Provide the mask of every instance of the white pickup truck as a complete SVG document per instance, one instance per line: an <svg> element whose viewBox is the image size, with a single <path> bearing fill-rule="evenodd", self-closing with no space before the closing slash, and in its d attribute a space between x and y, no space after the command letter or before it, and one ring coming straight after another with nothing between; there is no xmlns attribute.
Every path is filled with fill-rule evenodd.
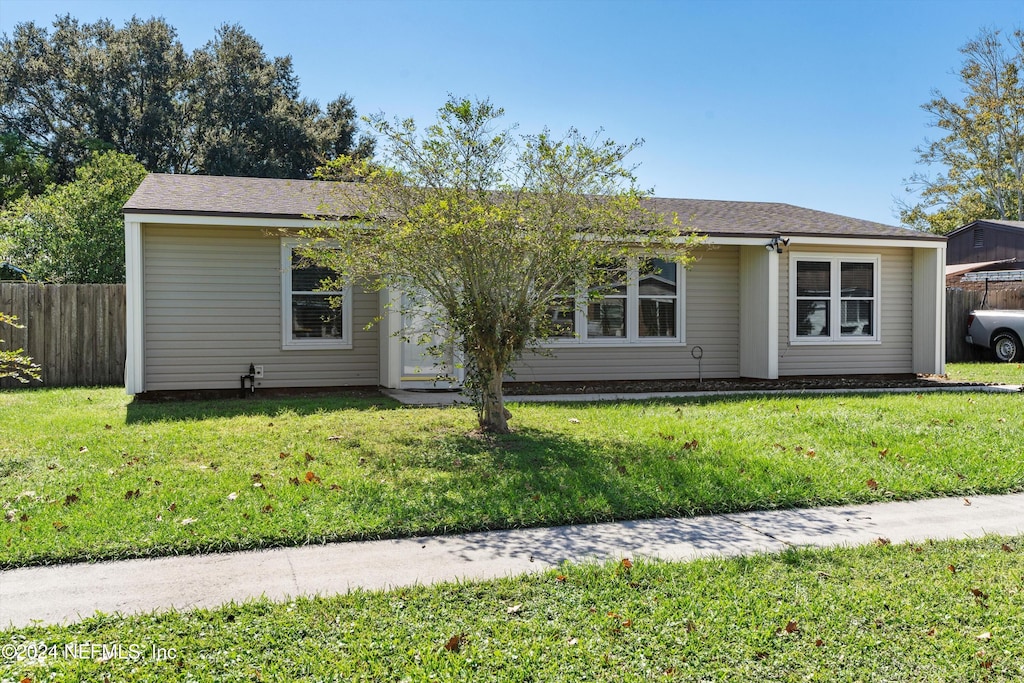
<svg viewBox="0 0 1024 683"><path fill-rule="evenodd" d="M1004 362L1024 362L1024 347L1021 342L1024 337L1024 310L974 310L969 312L966 342L990 349L997 360Z"/></svg>

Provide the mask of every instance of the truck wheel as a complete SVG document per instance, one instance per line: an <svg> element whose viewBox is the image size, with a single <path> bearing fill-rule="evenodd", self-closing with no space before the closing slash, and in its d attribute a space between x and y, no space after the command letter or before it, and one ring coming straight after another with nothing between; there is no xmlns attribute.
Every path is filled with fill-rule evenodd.
<svg viewBox="0 0 1024 683"><path fill-rule="evenodd" d="M1004 331L996 334L993 338L991 347L996 359L1001 362L1016 362L1024 359L1024 349L1022 347L1020 338L1012 332L1008 331Z"/></svg>

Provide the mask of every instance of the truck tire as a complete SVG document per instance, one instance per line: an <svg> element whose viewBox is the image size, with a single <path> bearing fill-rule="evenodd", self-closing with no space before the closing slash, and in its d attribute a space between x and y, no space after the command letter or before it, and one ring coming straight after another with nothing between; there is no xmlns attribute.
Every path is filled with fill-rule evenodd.
<svg viewBox="0 0 1024 683"><path fill-rule="evenodd" d="M991 349L997 361L1004 362L1018 362L1024 359L1024 349L1018 336L1011 331L1001 331L993 335Z"/></svg>

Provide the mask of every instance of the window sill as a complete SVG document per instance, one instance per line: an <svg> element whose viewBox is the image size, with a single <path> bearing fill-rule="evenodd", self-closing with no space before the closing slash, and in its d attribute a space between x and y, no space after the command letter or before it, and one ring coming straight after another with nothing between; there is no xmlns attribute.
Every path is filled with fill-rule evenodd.
<svg viewBox="0 0 1024 683"><path fill-rule="evenodd" d="M791 339L789 341L790 346L851 346L878 345L882 343L881 338L859 339L816 339L812 340L808 339Z"/></svg>
<svg viewBox="0 0 1024 683"><path fill-rule="evenodd" d="M290 342L282 344L282 351L319 350L350 350L354 347L351 342L334 340L326 341L319 341L295 342Z"/></svg>

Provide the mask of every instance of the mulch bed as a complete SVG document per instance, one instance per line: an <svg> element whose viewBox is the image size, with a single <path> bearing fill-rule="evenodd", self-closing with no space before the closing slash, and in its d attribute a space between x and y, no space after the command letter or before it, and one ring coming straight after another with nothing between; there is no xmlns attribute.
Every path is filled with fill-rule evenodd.
<svg viewBox="0 0 1024 683"><path fill-rule="evenodd" d="M505 382L504 389L505 396L583 394L619 394L665 392L769 391L773 390L888 389L894 388L923 389L927 388L985 386L984 382L959 382L932 375L890 374L885 375L829 376L797 376L771 380L737 378L725 379L706 379L700 382L693 379L600 381L584 382ZM382 396L377 387L324 387L320 388L258 388L254 394L247 391L229 390L152 391L136 395L136 401L151 402L237 398L313 397L322 395L372 398Z"/></svg>
<svg viewBox="0 0 1024 683"><path fill-rule="evenodd" d="M956 382L938 376L903 374L893 375L816 376L787 377L774 380L736 378L732 379L706 379L700 382L693 379L665 380L637 380L580 382L514 382L505 384L505 395L594 394L610 394L664 392L692 392L844 389L848 390L901 388L918 389L965 386L985 386L980 382Z"/></svg>

